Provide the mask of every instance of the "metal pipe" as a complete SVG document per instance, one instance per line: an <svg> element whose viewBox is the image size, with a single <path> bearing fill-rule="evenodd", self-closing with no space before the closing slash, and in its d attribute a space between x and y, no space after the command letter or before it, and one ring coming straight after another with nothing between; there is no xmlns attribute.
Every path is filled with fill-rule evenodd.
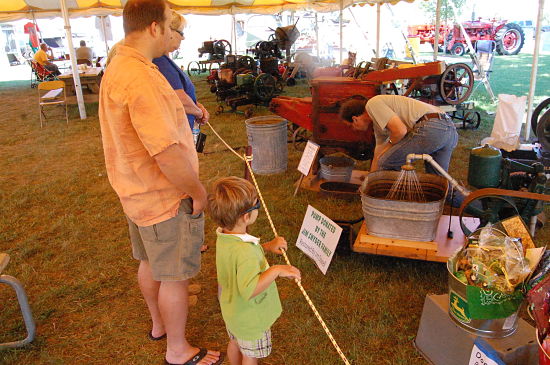
<svg viewBox="0 0 550 365"><path fill-rule="evenodd" d="M533 56L530 84L527 103L528 108L527 111L525 127L524 132L524 138L527 142L530 136L531 126L530 120L533 108L533 102L536 84L536 80L538 68L538 61L540 48L541 32L542 24L544 13L544 4L545 0L539 0L539 5L537 21L536 29L535 42L535 46Z"/></svg>
<svg viewBox="0 0 550 365"><path fill-rule="evenodd" d="M530 218L530 225L529 230L532 237L536 236L535 235L535 232L538 218L537 217L536 215L535 215Z"/></svg>
<svg viewBox="0 0 550 365"><path fill-rule="evenodd" d="M422 160L426 161L432 165L436 170L452 184L452 186L465 196L469 195L471 192L467 189L461 185L438 164L430 155L426 154L408 154L406 158L406 163L411 164L415 160Z"/></svg>
<svg viewBox="0 0 550 365"><path fill-rule="evenodd" d="M377 14L376 33L376 52L375 57L378 58L380 57L380 25L381 9L381 5L379 2L377 5Z"/></svg>
<svg viewBox="0 0 550 365"><path fill-rule="evenodd" d="M435 31L434 40L434 50L433 60L437 62L439 43L439 31L441 23L440 15L441 9L441 0L437 0L436 7Z"/></svg>
<svg viewBox="0 0 550 365"><path fill-rule="evenodd" d="M342 65L343 57L343 0L340 0L339 20L339 29L340 35L339 33L340 38L339 51L339 64Z"/></svg>
<svg viewBox="0 0 550 365"><path fill-rule="evenodd" d="M80 117L82 119L86 119L86 113L82 91L82 89L78 69L75 50L74 48L68 11L66 4L66 0L59 0L65 26L64 26L69 47L69 51L72 68L72 71L78 106Z"/></svg>

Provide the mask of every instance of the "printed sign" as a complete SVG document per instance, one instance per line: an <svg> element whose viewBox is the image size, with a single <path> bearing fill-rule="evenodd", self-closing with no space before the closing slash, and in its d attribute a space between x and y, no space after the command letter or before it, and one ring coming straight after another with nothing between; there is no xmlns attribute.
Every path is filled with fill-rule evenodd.
<svg viewBox="0 0 550 365"><path fill-rule="evenodd" d="M323 274L326 274L328 268L339 240L342 230L343 229L323 214L311 206L308 205L306 213L296 244L296 246L300 249L314 261Z"/></svg>
<svg viewBox="0 0 550 365"><path fill-rule="evenodd" d="M487 342L482 339L478 337L475 341L472 350L468 365L505 365L505 363L501 360L496 352Z"/></svg>
<svg viewBox="0 0 550 365"><path fill-rule="evenodd" d="M320 146L315 143L311 141L308 141L303 153L297 169L304 175L306 176L308 175L314 160L320 147Z"/></svg>

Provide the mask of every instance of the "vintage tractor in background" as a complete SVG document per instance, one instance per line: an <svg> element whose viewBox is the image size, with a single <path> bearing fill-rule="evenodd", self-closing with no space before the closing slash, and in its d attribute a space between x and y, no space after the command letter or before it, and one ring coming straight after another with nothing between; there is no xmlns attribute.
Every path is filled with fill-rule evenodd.
<svg viewBox="0 0 550 365"><path fill-rule="evenodd" d="M231 111L235 112L238 106L253 104L256 105L267 104L271 99L282 91L282 84L270 73L262 72L258 68L257 61L249 56L227 55L219 70L213 70L209 79L211 86L210 91L216 94L217 101L220 103L217 108L216 113L218 114L224 112L224 105L229 106ZM253 107L245 109L244 113L247 118L253 114Z"/></svg>
<svg viewBox="0 0 550 365"><path fill-rule="evenodd" d="M189 75L198 75L205 72L210 72L214 68L218 68L224 61L226 55L230 55L232 52L232 47L229 41L221 39L223 40L204 41L202 47L198 49L200 59L204 54L208 55L206 60L192 61L188 64L187 71Z"/></svg>
<svg viewBox="0 0 550 365"><path fill-rule="evenodd" d="M499 55L514 55L518 54L524 45L525 37L524 31L520 25L503 21L498 21L494 19L488 20L482 20L481 18L475 21L471 21L463 22L462 24L471 40L473 45L477 40L492 40L496 42L496 50ZM439 31L439 46L443 51L442 47L446 47L445 51L458 56L463 55L467 50L466 41L462 33L459 24L452 26L441 25ZM420 43L431 43L435 48L435 25L431 24L426 24L422 25L413 25L408 27L409 37L420 37Z"/></svg>

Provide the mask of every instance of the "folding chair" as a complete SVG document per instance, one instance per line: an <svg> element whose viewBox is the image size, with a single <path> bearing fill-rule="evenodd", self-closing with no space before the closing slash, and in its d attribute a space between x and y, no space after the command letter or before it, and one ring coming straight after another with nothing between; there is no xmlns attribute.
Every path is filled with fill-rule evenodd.
<svg viewBox="0 0 550 365"><path fill-rule="evenodd" d="M57 81L46 81L39 84L37 88L38 90L39 105L40 117L41 129L43 125L43 122L46 118L43 108L46 106L59 105L65 104L65 114L67 125L68 123L68 111L65 87L64 81L55 80Z"/></svg>
<svg viewBox="0 0 550 365"><path fill-rule="evenodd" d="M48 70L41 65L36 61L32 59L28 60L31 70L31 88L35 87L40 83L46 81L50 81L57 80L57 76L52 72Z"/></svg>
<svg viewBox="0 0 550 365"><path fill-rule="evenodd" d="M87 66L91 66L93 65L91 61L87 59L77 59L77 65L84 64L89 65Z"/></svg>
<svg viewBox="0 0 550 365"><path fill-rule="evenodd" d="M27 337L25 339L13 342L0 343L0 350L25 346L34 340L36 329L35 323L33 319L31 311L25 291L21 282L14 277L7 275L0 275L0 279L0 283L7 284L11 286L15 290L20 308L23 316L27 333ZM9 261L9 255L4 253L0 253L0 274L7 265Z"/></svg>
<svg viewBox="0 0 550 365"><path fill-rule="evenodd" d="M474 81L480 81L474 88L473 92L482 84L484 84L492 99L496 99L489 82L489 78L491 73L495 55L496 46L496 42L491 40L478 40L475 44L475 57L471 54L473 66L472 70L474 74Z"/></svg>

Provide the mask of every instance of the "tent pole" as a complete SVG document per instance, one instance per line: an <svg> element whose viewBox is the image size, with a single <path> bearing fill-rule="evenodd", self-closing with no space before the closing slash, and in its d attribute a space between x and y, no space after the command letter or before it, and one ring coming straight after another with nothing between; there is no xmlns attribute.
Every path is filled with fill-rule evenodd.
<svg viewBox="0 0 550 365"><path fill-rule="evenodd" d="M377 5L377 14L376 33L376 52L375 57L378 58L380 57L380 25L381 9L381 5L379 2Z"/></svg>
<svg viewBox="0 0 550 365"><path fill-rule="evenodd" d="M339 20L339 30L340 34L338 35L340 36L339 43L340 41L339 48L339 62L341 66L343 59L343 0L340 0Z"/></svg>
<svg viewBox="0 0 550 365"><path fill-rule="evenodd" d="M105 17L107 16L100 16L101 25L102 29L102 33L104 40L105 44L106 56L106 58L109 53L109 48L106 37L107 37L106 33L105 22Z"/></svg>
<svg viewBox="0 0 550 365"><path fill-rule="evenodd" d="M318 19L318 15L316 11L315 14L315 25L316 43L316 50L317 62L319 62L319 57L320 53L319 46L319 38Z"/></svg>
<svg viewBox="0 0 550 365"><path fill-rule="evenodd" d="M66 4L66 0L59 0L63 18L64 19L66 35L69 47L69 51L72 68L72 71L76 94L79 111L81 119L86 119L86 112L83 97L79 74L76 59L76 55L73 43L71 29L68 12Z"/></svg>
<svg viewBox="0 0 550 365"><path fill-rule="evenodd" d="M533 102L536 85L536 80L538 68L538 61L540 49L541 31L542 23L544 15L544 4L545 0L539 0L538 16L537 19L534 51L533 55L531 75L530 81L530 85L527 102L527 111L525 127L524 132L524 138L527 142L530 136L531 126L530 120L533 109Z"/></svg>
<svg viewBox="0 0 550 365"><path fill-rule="evenodd" d="M441 12L441 0L437 0L436 7L435 31L434 40L434 51L433 60L436 61L438 57L439 39L440 34L439 31L441 24L440 14Z"/></svg>
<svg viewBox="0 0 550 365"><path fill-rule="evenodd" d="M235 14L233 14L232 17L232 31L231 35L233 51L233 54L237 55L236 29L236 21Z"/></svg>

